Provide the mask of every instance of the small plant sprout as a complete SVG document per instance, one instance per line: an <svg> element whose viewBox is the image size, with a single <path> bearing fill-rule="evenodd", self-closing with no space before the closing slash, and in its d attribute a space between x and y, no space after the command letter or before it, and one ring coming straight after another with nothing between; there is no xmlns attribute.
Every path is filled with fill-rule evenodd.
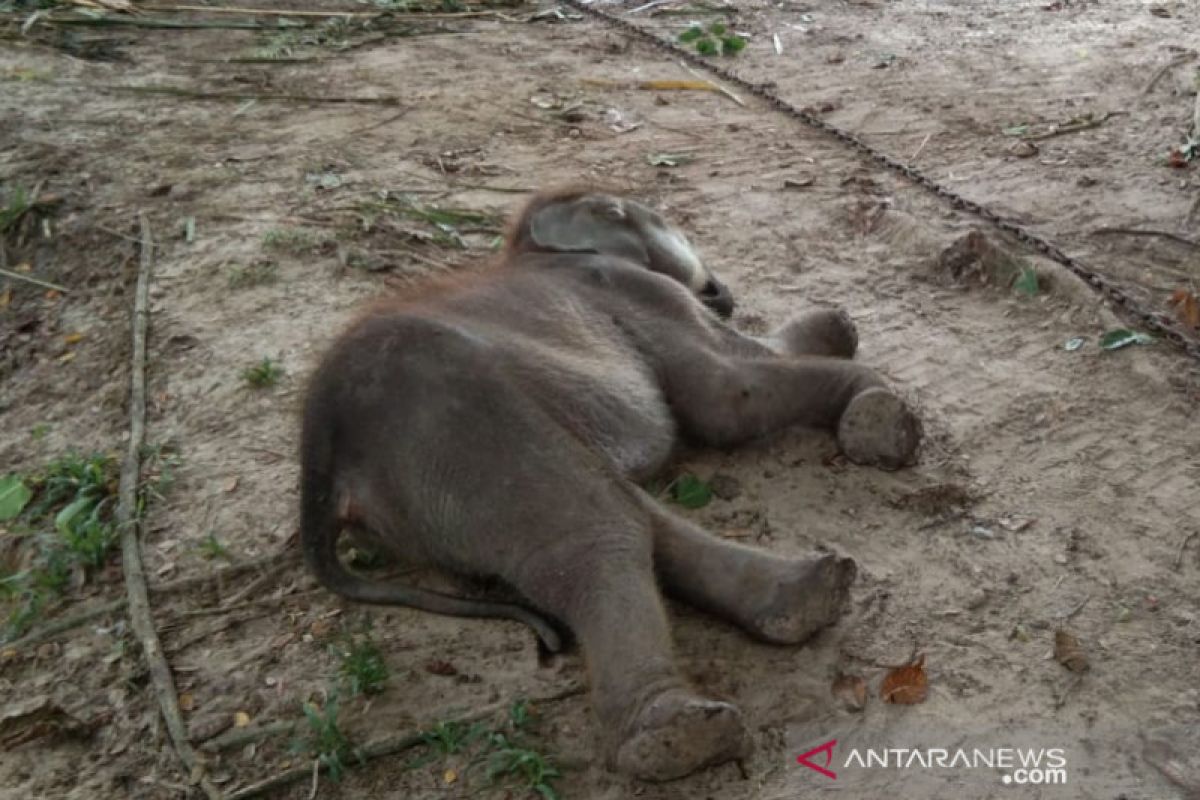
<svg viewBox="0 0 1200 800"><path fill-rule="evenodd" d="M23 187L15 186L8 191L6 195L0 198L0 235L7 234L16 228L18 223L29 210L33 209L33 199Z"/></svg>
<svg viewBox="0 0 1200 800"><path fill-rule="evenodd" d="M358 634L345 633L338 644L332 647L341 662L340 673L352 696L379 694L384 690L389 674L386 662L381 651L372 639L369 621Z"/></svg>
<svg viewBox="0 0 1200 800"><path fill-rule="evenodd" d="M231 266L227 272L227 281L230 289L238 290L273 284L278 281L278 271L277 266L274 262L267 260L258 260L246 265L239 265Z"/></svg>
<svg viewBox="0 0 1200 800"><path fill-rule="evenodd" d="M336 782L340 781L346 765L346 759L355 754L361 762L366 761L338 726L339 707L336 693L331 693L321 708L311 703L305 702L302 708L308 727L307 741L299 744L296 749L306 751L315 757L320 764L326 768L331 779Z"/></svg>
<svg viewBox="0 0 1200 800"><path fill-rule="evenodd" d="M209 532L206 537L202 540L198 548L202 557L207 560L223 559L230 560L228 548L218 540L213 532Z"/></svg>
<svg viewBox="0 0 1200 800"><path fill-rule="evenodd" d="M116 547L118 534L115 511L118 476L115 457L102 453L86 455L69 453L54 460L37 473L0 477L0 518L18 535L17 542L29 542L28 553L12 564L0 564L0 600L11 606L0 613L0 638L9 639L22 635L77 579L105 566Z"/></svg>
<svg viewBox="0 0 1200 800"><path fill-rule="evenodd" d="M442 721L422 734L423 741L437 752L443 755L450 755L459 753L486 736L487 730L481 722L470 725L459 721Z"/></svg>
<svg viewBox="0 0 1200 800"><path fill-rule="evenodd" d="M284 373L283 367L268 357L264 357L260 362L243 370L241 376L245 382L253 388L258 389L268 388L276 385Z"/></svg>
<svg viewBox="0 0 1200 800"><path fill-rule="evenodd" d="M548 800L557 800L558 794L551 783L562 775L548 757L532 749L517 744L507 738L504 734L494 733L491 738L492 752L488 760L487 777L493 781L506 779L524 790L535 793Z"/></svg>
<svg viewBox="0 0 1200 800"><path fill-rule="evenodd" d="M713 22L706 29L697 24L693 24L678 37L680 42L687 44L692 44L701 55L710 56L719 54L729 56L735 55L743 50L747 44L745 39L730 32L725 24L720 22Z"/></svg>
<svg viewBox="0 0 1200 800"><path fill-rule="evenodd" d="M325 242L325 237L318 233L306 228L290 227L269 229L263 236L262 240L264 248L293 255L301 255L312 251Z"/></svg>

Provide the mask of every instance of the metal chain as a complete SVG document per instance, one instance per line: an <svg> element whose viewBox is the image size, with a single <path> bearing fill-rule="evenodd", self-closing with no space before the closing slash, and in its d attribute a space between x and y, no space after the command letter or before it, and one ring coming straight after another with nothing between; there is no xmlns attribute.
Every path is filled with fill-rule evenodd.
<svg viewBox="0 0 1200 800"><path fill-rule="evenodd" d="M1148 330L1164 337L1194 359L1200 360L1200 342L1184 333L1178 324L1165 315L1142 309L1125 289L1105 276L1089 268L1048 240L1005 218L990 209L955 192L914 167L891 156L835 125L782 99L769 84L753 83L719 64L682 48L631 22L578 0L561 0L565 5L598 19L698 68L707 71L761 99L778 111L796 119L810 127L830 135L892 172L901 175L949 202L951 206L977 216L1068 269L1091 287L1135 318Z"/></svg>

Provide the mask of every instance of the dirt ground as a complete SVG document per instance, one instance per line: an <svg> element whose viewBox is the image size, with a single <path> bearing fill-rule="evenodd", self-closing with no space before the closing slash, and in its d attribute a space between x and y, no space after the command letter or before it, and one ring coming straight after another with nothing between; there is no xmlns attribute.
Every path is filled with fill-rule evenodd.
<svg viewBox="0 0 1200 800"><path fill-rule="evenodd" d="M61 296L13 279L0 318L0 472L29 472L66 451L119 451L127 435L128 325L137 260L137 214L145 212L158 241L151 307L149 440L178 454L175 485L149 513L143 551L153 583L211 573L225 562L203 557L210 534L239 562L279 551L296 529L297 415L307 372L360 302L487 259L496 231L490 216L447 232L403 210L441 205L507 215L530 189L565 181L599 181L638 194L680 224L738 297L737 326L760 333L807 305L844 305L859 324L862 360L884 371L919 408L929 434L919 466L891 474L843 464L829 435L800 430L730 453L683 453L679 467L735 488L693 515L716 532L787 554L825 545L858 559L861 575L844 621L802 648L768 647L689 609L673 607L679 661L701 688L739 703L755 734L755 755L666 785L641 785L605 771L584 694L537 704L536 745L562 767L562 798L796 798L826 791L849 797L1200 798L1200 441L1198 369L1164 342L1103 352L1098 336L1125 323L1077 282L963 214L761 104L698 91L647 91L592 82L693 78L678 63L593 21L522 9L420 20L409 37L337 22L302 32L222 29L21 26L30 11L6 13L0 56L0 182L56 195L29 241L7 243L8 265L68 288ZM1200 20L1188 2L1002 0L786 3L740 0L729 24L750 41L731 66L1056 242L1130 288L1153 309L1200 274L1200 250L1169 238L1097 233L1097 228L1142 226L1196 236L1200 173L1162 163L1191 124ZM258 575L155 598L155 613L197 745L248 716L251 726L295 719L337 679L336 633L362 620L292 563L273 568L232 611L210 614ZM39 694L96 725L88 737L42 736L0 757L0 798L194 798L166 736L134 641L116 614L0 659L0 710ZM578 651L547 660L522 626L375 608L369 616L392 676L381 696L342 700L341 728L357 743L565 689L584 679ZM339 784L322 779L316 797L523 797L459 754L413 762L421 749L352 766ZM1067 785L1005 785L1002 769L843 769L848 748L1064 748ZM1036 297L948 275L941 253L974 229L1042 272ZM211 756L211 773L225 793L308 761L283 735ZM878 699L881 676L916 652L925 653L930 690L925 703L900 707ZM116 559L51 613L64 614L122 595ZM871 687L865 710L847 711L829 690L837 671L862 675ZM721 16L655 14L680 2L630 17L669 36ZM1077 675L1052 657L1057 628L1078 636L1092 668ZM1108 114L1099 125L1023 146L1013 133ZM797 764L796 755L836 738L835 781ZM286 370L276 387L251 389L239 373L267 356ZM114 90L134 84L240 95L232 100ZM267 22L275 18L162 11L149 19ZM397 99L398 105L268 99L267 94ZM311 797L307 779L271 796Z"/></svg>

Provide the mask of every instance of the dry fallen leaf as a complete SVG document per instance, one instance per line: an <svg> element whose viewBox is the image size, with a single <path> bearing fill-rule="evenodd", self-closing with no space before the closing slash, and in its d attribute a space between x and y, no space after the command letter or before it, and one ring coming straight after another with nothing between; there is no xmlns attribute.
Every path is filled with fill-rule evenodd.
<svg viewBox="0 0 1200 800"><path fill-rule="evenodd" d="M234 726L238 728L243 728L249 726L251 719L249 714L243 711L237 711L234 716Z"/></svg>
<svg viewBox="0 0 1200 800"><path fill-rule="evenodd" d="M443 676L453 676L458 674L457 668L449 662L444 660L431 660L425 664L425 670L431 674Z"/></svg>
<svg viewBox="0 0 1200 800"><path fill-rule="evenodd" d="M7 308L11 303L13 294L11 288L7 288L2 292L0 292L0 309Z"/></svg>
<svg viewBox="0 0 1200 800"><path fill-rule="evenodd" d="M456 770L451 769L446 769L443 774L443 782L448 785L455 783L458 777Z"/></svg>
<svg viewBox="0 0 1200 800"><path fill-rule="evenodd" d="M880 689L880 696L886 702L901 704L917 704L925 701L928 693L928 679L924 669L925 655L920 653L910 664L894 668L883 679Z"/></svg>
<svg viewBox="0 0 1200 800"><path fill-rule="evenodd" d="M78 343L84 338L84 334L78 332L74 332L64 336L64 342L69 345Z"/></svg>
<svg viewBox="0 0 1200 800"><path fill-rule="evenodd" d="M1192 328L1200 328L1200 303L1194 293L1185 288L1178 288L1172 294L1167 304L1173 306L1180 321Z"/></svg>
<svg viewBox="0 0 1200 800"><path fill-rule="evenodd" d="M240 480L238 476L234 476L225 483L222 490L226 493L231 493L237 489Z"/></svg>
<svg viewBox="0 0 1200 800"><path fill-rule="evenodd" d="M831 688L831 694L849 711L860 711L864 708L867 696L867 687L863 678L857 675L839 673L832 683Z"/></svg>
<svg viewBox="0 0 1200 800"><path fill-rule="evenodd" d="M1069 669L1075 672L1085 672L1091 667L1079 640L1064 629L1060 629L1055 632L1054 658Z"/></svg>
<svg viewBox="0 0 1200 800"><path fill-rule="evenodd" d="M193 710L195 706L195 701L194 696L190 693L185 692L185 693L180 694L178 700L179 706L182 711L189 712Z"/></svg>

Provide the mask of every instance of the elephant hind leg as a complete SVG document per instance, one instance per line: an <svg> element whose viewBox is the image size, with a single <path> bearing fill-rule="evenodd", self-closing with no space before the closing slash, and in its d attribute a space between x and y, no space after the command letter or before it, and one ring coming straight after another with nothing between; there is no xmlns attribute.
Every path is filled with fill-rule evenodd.
<svg viewBox="0 0 1200 800"><path fill-rule="evenodd" d="M652 515L656 567L668 591L688 603L729 620L757 638L777 644L799 644L835 622L843 615L857 570L854 560L830 554L816 554L801 558L787 558L717 538L691 522L662 507L644 492L641 499Z"/></svg>
<svg viewBox="0 0 1200 800"><path fill-rule="evenodd" d="M675 666L667 618L653 572L650 533L645 516L632 502L618 502L623 508L582 535L578 528L570 539L527 564L518 587L539 607L563 620L573 631L582 647L591 683L593 706L604 733L609 761L619 770L643 780L660 781L681 777L706 766L745 756L751 747L740 711L732 704L700 696L687 685Z"/></svg>

